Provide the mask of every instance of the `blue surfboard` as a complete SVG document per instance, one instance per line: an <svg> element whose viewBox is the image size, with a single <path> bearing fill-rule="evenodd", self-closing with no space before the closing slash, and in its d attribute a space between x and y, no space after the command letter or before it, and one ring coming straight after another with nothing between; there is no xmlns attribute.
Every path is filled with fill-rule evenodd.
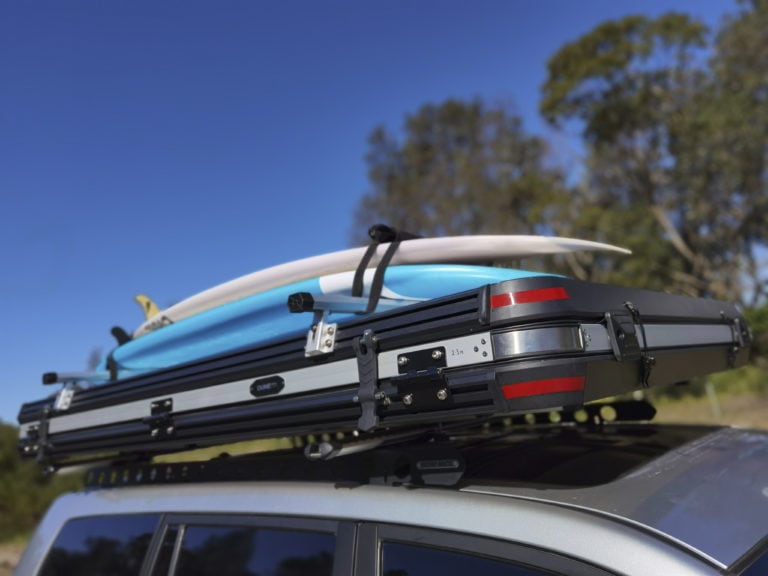
<svg viewBox="0 0 768 576"><path fill-rule="evenodd" d="M285 338L305 335L312 325L312 314L290 314L287 305L288 297L300 291L318 295L350 295L353 273L345 272L297 282L237 300L184 319L121 345L111 352L121 378L137 375L276 341ZM461 265L429 265L391 266L386 270L381 300L382 304L395 303L405 305L464 291L488 284L509 280L548 275L534 272L502 268ZM354 313L330 313L329 322L340 322L352 318ZM373 269L367 274L363 296L367 296Z"/></svg>

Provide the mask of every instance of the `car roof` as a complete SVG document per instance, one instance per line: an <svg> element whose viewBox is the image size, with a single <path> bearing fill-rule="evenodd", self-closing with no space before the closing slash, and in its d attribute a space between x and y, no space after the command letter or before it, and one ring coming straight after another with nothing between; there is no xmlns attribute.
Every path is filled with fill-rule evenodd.
<svg viewBox="0 0 768 576"><path fill-rule="evenodd" d="M685 575L721 574L722 565L673 545L654 535L608 518L561 506L525 499L442 488L347 484L301 481L260 481L141 486L82 492L64 496L52 506L29 545L29 550L45 550L65 522L73 518L82 517L153 513L167 513L169 523L179 514L182 522L192 522L195 516L202 522L214 522L218 519L246 515L268 525L270 518L310 518L393 524L512 542L542 550L547 550L622 574L645 573ZM33 564L41 559L30 557L23 566L35 574Z"/></svg>
<svg viewBox="0 0 768 576"><path fill-rule="evenodd" d="M734 564L768 535L768 432L727 428L708 428L632 426L577 444L582 450L570 450L566 445L561 453L571 455L542 473L534 483L525 483L501 478L499 474L465 475L465 481L474 483L463 487L464 491L527 498L604 514L664 535L724 566ZM575 486L561 481L570 475L583 485ZM599 481L613 475L606 483ZM668 444L668 451L659 450ZM649 458L642 462L643 453Z"/></svg>
<svg viewBox="0 0 768 576"><path fill-rule="evenodd" d="M615 423L592 426L572 425L521 427L488 426L452 430L439 435L313 463L298 451L230 458L201 465L205 482L214 478L258 481L301 493L305 514L319 513L325 501L336 501L332 508L361 519L420 524L425 520L419 504L432 503L430 515L440 506L457 507L455 496L461 496L467 518L434 527L463 530L470 512L485 496L520 507L523 501L544 508L543 516L553 520L576 512L576 517L599 516L611 522L643 532L694 555L721 569L732 566L760 544L768 532L768 432L713 427ZM452 484L434 492L430 489L413 490L414 480L403 467L403 455L430 453L430 462L451 460L453 452L439 452L446 446L463 458L463 474L447 479L438 473L435 484ZM368 484L406 485L396 499L411 503L393 516L375 505L362 510L370 486L364 488L362 499L349 510L350 497L337 489ZM132 495L146 503L149 494L158 509L183 511L185 503L160 487L107 490L130 500ZM206 494L237 493L239 483L204 488ZM184 492L172 491L189 496L186 506L200 506L193 495L198 493L193 485L185 485ZM315 483L311 491L327 489L313 501L303 498L311 494L306 482ZM252 500L249 511L257 511L259 504ZM271 508L259 510L268 514L281 512ZM492 530L484 535L501 536ZM262 495L267 484L259 484ZM392 496L375 496L387 500Z"/></svg>

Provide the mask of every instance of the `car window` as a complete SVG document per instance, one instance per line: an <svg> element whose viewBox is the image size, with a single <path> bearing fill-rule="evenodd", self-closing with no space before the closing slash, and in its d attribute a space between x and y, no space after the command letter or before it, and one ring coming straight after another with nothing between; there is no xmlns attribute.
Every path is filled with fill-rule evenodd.
<svg viewBox="0 0 768 576"><path fill-rule="evenodd" d="M756 560L744 571L740 574L743 576L764 576L768 574L768 552L765 552Z"/></svg>
<svg viewBox="0 0 768 576"><path fill-rule="evenodd" d="M464 552L392 542L383 542L381 552L382 572L383 576L430 576L437 573L443 576L465 576L469 574L475 574L485 576L532 576L551 575L551 572L546 572L506 561L473 555Z"/></svg>
<svg viewBox="0 0 768 576"><path fill-rule="evenodd" d="M580 576L610 576L609 572L596 566L554 552L516 543L481 536L391 524L361 523L358 530L356 568L358 574L379 574L383 576L423 576L437 574L441 576L475 575L490 576L550 576L557 575Z"/></svg>
<svg viewBox="0 0 768 576"><path fill-rule="evenodd" d="M246 526L183 525L169 527L163 540L153 574L157 576L172 574L187 576L255 576L259 575L296 576L310 574L314 576L331 576L335 549L335 535L327 533Z"/></svg>
<svg viewBox="0 0 768 576"><path fill-rule="evenodd" d="M64 576L77 574L79 576L101 576L107 574L114 576L137 576L140 571L159 520L159 515L114 515L99 517L89 517L73 519L66 523L56 539L43 565L40 576Z"/></svg>

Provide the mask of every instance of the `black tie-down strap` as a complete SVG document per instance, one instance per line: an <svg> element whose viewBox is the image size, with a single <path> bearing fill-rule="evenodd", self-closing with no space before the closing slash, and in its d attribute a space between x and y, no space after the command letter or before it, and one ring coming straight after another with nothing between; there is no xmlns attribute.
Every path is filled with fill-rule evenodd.
<svg viewBox="0 0 768 576"><path fill-rule="evenodd" d="M380 243L390 243L376 267L370 290L368 303L364 313L369 313L375 310L381 295L385 271L398 248L401 241L406 240L420 238L420 236L381 224L375 224L368 230L371 241L355 272L352 289L352 297L359 297L363 295L364 274Z"/></svg>

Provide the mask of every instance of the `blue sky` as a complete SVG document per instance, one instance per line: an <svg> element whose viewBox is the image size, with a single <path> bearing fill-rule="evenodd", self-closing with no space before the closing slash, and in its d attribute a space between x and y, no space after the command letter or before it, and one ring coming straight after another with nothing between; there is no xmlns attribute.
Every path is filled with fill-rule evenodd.
<svg viewBox="0 0 768 576"><path fill-rule="evenodd" d="M654 16L673 9L691 14L714 26L735 2L711 0L464 0L289 0L285 1L9 0L0 3L0 224L0 356L5 373L0 400L0 420L14 423L20 403L47 395L39 376L47 370L82 370L95 347L107 352L113 344L109 331L114 324L133 330L143 318L132 296L146 292L163 307L222 281L271 265L349 246L355 207L368 188L364 159L367 136L377 124L398 129L406 114L449 97L511 103L531 133L549 134L536 111L547 59L564 43L573 40L604 20L638 12Z"/></svg>

